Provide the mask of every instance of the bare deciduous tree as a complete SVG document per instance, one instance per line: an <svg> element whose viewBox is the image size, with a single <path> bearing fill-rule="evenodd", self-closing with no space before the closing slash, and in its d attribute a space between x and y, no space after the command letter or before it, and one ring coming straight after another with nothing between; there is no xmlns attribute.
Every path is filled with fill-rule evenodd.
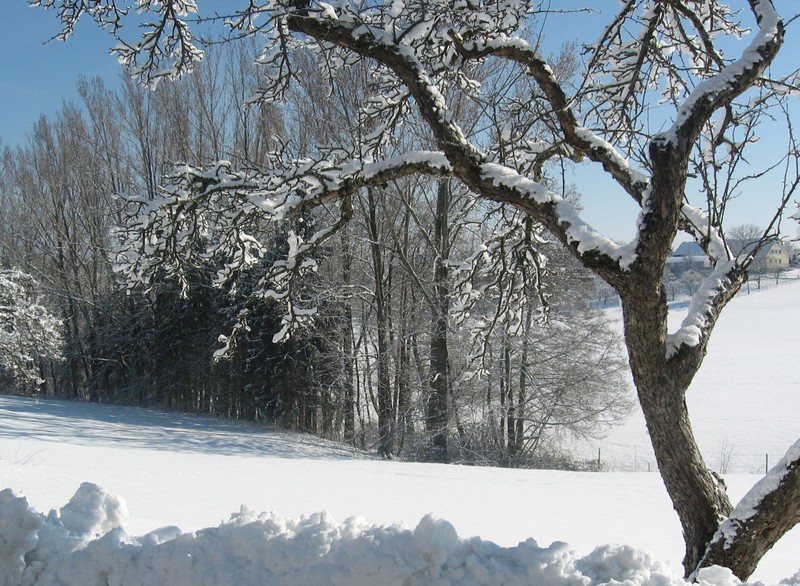
<svg viewBox="0 0 800 586"><path fill-rule="evenodd" d="M523 26L540 23L537 3L518 1L492 3L415 1L350 3L281 0L245 3L226 20L235 35L263 34L265 46L258 58L266 73L259 94L263 101L279 100L294 82L294 51L301 48L315 54L323 75L359 60L370 64L375 92L361 104L367 132L355 146L331 145L322 156L291 161L277 158L260 170L238 170L223 162L206 169L184 166L171 175L158 202L140 200L141 210L128 226L126 251L119 261L131 279L148 280L155 269L177 274L192 257L199 233L212 226L216 245L202 253L226 259L222 280L257 260L263 249L252 229L254 218L281 220L316 206L342 201L340 217L306 240L293 239L287 259L274 265L271 281L264 280L262 295L287 301L286 333L312 310L292 301L292 276L313 268L312 250L346 222L352 193L412 174L454 177L482 199L509 205L547 228L581 262L615 289L621 300L629 361L661 474L683 528L687 576L703 565L722 564L745 579L771 545L800 520L800 443L769 474L767 488L758 485L740 508L733 509L723 484L707 468L693 435L684 397L706 354L709 338L723 309L746 280L749 260L735 257L726 245L723 221L728 194L723 191L736 176L758 179L762 173L742 168L745 152L757 126L756 111L786 112L782 105L796 89L797 71L778 72L775 62L786 31L770 0L751 0L743 13L718 0L697 2L629 0L610 16L598 41L587 45L583 70L567 82L559 78L540 51L523 36ZM534 169L549 164L598 166L641 208L633 241L620 245L594 231L562 196L541 182ZM184 14L197 10L194 1L176 0L145 4L156 18L141 41L117 45L120 56L146 84L189 70L199 57ZM680 230L695 239L715 265L693 298L688 317L677 331L668 333L666 293L662 281L666 259ZM99 21L117 25L120 17L114 0L43 0L35 4L59 5L66 33L87 9ZM784 172L784 188L774 204L775 224L798 186L797 146L789 123L786 147L774 156ZM454 93L478 102L501 135L467 133L451 100ZM405 151L397 138L410 118L423 121L432 140L427 150ZM479 62L525 88L525 101L511 91L495 96L492 89L503 86L472 76ZM721 47L729 38L746 38L746 44L733 59ZM698 198L686 182L692 174L704 175Z"/></svg>

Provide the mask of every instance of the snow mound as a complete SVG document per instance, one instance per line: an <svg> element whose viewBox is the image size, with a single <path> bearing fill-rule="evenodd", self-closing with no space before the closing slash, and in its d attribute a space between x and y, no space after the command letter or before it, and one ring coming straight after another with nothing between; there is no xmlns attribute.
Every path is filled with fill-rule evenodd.
<svg viewBox="0 0 800 586"><path fill-rule="evenodd" d="M33 510L24 498L7 489L0 492L0 586L141 586L167 583L172 586L321 585L488 585L587 586L606 584L668 586L686 583L647 553L628 546L603 546L583 558L577 558L565 543L557 542L542 549L532 538L508 549L478 538L460 539L450 522L425 516L413 531L397 525L375 526L353 517L340 524L325 512L298 519L287 519L273 513L257 514L245 507L220 526L186 534L174 527L164 527L141 537L131 537L123 529L128 517L125 501L95 485L84 482L67 505L45 516ZM698 577L699 586L732 586L741 582L721 567L703 570ZM800 574L784 583L800 585Z"/></svg>

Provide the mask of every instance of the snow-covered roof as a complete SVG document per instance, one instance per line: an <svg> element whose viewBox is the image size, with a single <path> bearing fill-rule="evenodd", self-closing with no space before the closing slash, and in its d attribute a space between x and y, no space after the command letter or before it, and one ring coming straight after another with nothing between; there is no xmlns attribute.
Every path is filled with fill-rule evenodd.
<svg viewBox="0 0 800 586"><path fill-rule="evenodd" d="M789 256L789 252L783 242L779 240L774 240L763 246L756 254L756 259L760 259L764 257L771 251L782 252ZM758 241L753 241L745 243L741 241L732 241L731 246L734 250L738 249L745 253L751 253L754 248L758 245Z"/></svg>
<svg viewBox="0 0 800 586"><path fill-rule="evenodd" d="M698 243L692 241L681 243L671 255L673 257L699 257L704 260L707 256Z"/></svg>
<svg viewBox="0 0 800 586"><path fill-rule="evenodd" d="M690 264L704 264L710 259L706 256L678 256L672 255L665 260L667 265L692 263Z"/></svg>

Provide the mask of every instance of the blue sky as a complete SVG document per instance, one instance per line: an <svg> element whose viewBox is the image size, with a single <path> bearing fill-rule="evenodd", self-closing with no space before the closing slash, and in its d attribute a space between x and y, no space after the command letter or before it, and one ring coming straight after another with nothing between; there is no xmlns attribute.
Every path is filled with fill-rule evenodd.
<svg viewBox="0 0 800 586"><path fill-rule="evenodd" d="M51 115L57 112L65 100L78 100L76 85L79 75L83 74L88 77L101 76L108 81L116 81L119 68L114 58L107 54L115 40L90 21L79 23L74 36L66 43L55 40L48 42L60 29L55 11L28 7L26 0L2 0L0 11L3 30L0 40L0 124L0 139L5 146L23 143L31 128L41 114Z"/></svg>
<svg viewBox="0 0 800 586"><path fill-rule="evenodd" d="M65 101L79 101L75 84L81 74L88 77L101 76L109 86L118 83L120 70L114 57L108 54L115 40L89 20L79 23L74 34L66 43L55 40L46 42L61 29L55 12L27 6L27 0L1 0L0 15L3 25L3 33L0 37L0 144L13 146L24 143L33 125L41 114L53 116ZM613 239L626 240L633 236L637 211L635 205L599 172L592 172L583 177L578 187L583 195L586 220ZM774 193L778 186L774 184L757 194L744 198L730 209L729 225L752 223L765 225L777 203ZM782 55L785 60L800 61L800 22L795 22L790 29ZM799 11L797 0L775 0L776 8L787 18ZM567 0L570 5L593 4L592 0ZM136 30L129 26L127 35L136 35ZM787 232L793 235L795 227L788 227ZM795 112L800 108L800 102L795 101Z"/></svg>

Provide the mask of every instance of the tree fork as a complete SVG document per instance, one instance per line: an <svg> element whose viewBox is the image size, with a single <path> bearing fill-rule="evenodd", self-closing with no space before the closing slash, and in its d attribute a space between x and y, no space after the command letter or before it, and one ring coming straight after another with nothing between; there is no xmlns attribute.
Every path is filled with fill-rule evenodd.
<svg viewBox="0 0 800 586"><path fill-rule="evenodd" d="M681 523L686 548L683 563L687 575L694 571L718 528L720 519L728 515L732 508L724 486L707 469L693 434L685 400L686 387L676 385L667 368L665 345L667 310L665 294L662 290L656 302L646 303L639 299L632 301L626 297L622 299L625 331L631 369L661 475Z"/></svg>

